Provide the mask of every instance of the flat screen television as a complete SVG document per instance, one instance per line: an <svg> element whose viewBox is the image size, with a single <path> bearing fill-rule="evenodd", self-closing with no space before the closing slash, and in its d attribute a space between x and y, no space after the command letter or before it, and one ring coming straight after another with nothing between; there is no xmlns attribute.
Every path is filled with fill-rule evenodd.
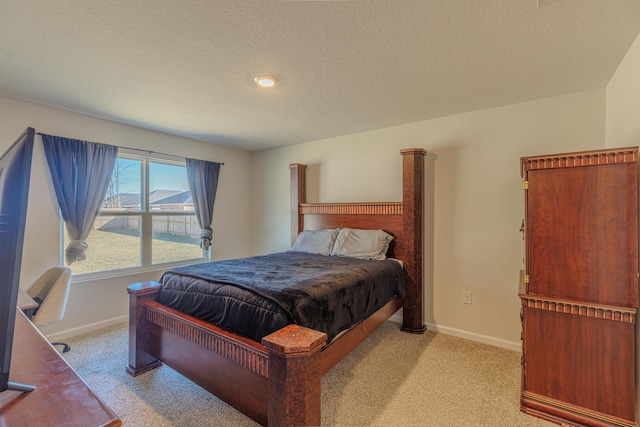
<svg viewBox="0 0 640 427"><path fill-rule="evenodd" d="M26 217L31 166L35 132L33 128L28 128L11 146L0 158L0 369L0 393L8 390L27 391L34 390L33 386L13 382L9 382L9 375L18 292Z"/></svg>

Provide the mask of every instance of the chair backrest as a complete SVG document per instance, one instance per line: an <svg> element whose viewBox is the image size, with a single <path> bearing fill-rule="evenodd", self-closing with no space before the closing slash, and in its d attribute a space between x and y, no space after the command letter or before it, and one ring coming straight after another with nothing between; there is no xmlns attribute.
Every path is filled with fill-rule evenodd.
<svg viewBox="0 0 640 427"><path fill-rule="evenodd" d="M26 292L31 297L42 301L32 320L36 326L41 326L62 320L66 308L67 300L70 288L71 270L66 267L52 267L45 272Z"/></svg>

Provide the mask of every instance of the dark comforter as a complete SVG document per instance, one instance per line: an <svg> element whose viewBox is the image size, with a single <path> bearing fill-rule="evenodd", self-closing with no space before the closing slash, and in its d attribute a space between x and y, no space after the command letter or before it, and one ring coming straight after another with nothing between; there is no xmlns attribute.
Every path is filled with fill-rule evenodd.
<svg viewBox="0 0 640 427"><path fill-rule="evenodd" d="M395 295L404 296L404 281L402 267L394 260L375 261L293 252L286 252L262 256L185 266L173 269L165 273L161 279L162 287L158 301L185 313L243 335L260 342L263 337L289 324L294 323L328 333L328 342L342 331L349 328L375 312Z"/></svg>

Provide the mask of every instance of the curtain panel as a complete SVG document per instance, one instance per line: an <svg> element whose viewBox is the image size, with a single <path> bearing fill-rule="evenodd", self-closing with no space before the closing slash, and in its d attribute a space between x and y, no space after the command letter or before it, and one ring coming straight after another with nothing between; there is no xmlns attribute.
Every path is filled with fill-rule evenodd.
<svg viewBox="0 0 640 427"><path fill-rule="evenodd" d="M89 234L100 209L108 187L117 158L118 147L109 145L72 139L63 137L40 134L60 210L71 240L65 251L66 264L84 260L86 256L85 252L88 246L85 241Z"/></svg>
<svg viewBox="0 0 640 427"><path fill-rule="evenodd" d="M211 226L214 206L217 190L219 174L221 163L210 162L206 161L186 158L186 163L188 182L191 195L194 204L194 208L199 225L201 229L201 246L205 251L210 247L213 234Z"/></svg>

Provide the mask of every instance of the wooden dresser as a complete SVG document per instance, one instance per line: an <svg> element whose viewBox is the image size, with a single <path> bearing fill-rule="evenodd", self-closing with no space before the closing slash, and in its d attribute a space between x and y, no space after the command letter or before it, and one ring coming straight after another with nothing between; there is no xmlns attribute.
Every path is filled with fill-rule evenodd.
<svg viewBox="0 0 640 427"><path fill-rule="evenodd" d="M638 147L521 158L521 169L525 199L525 269L519 294L522 304L523 349L521 411L567 426L635 426L635 331L638 302Z"/></svg>

